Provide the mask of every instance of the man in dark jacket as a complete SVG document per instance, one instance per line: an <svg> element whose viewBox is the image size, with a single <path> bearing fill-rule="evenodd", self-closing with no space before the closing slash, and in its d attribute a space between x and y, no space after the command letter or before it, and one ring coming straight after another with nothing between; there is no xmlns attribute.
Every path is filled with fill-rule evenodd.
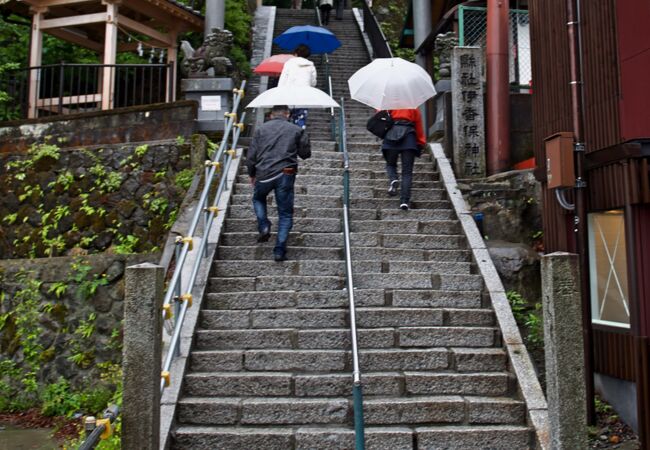
<svg viewBox="0 0 650 450"><path fill-rule="evenodd" d="M298 164L298 156L303 159L311 157L311 148L308 135L303 129L287 121L289 116L289 110L287 106L275 106L272 111L270 120L265 123L256 130L252 139L247 156L247 167L251 182L254 187L253 204L258 223L258 242L267 242L270 236L271 223L267 217L267 206L266 199L270 192L274 191L276 204L278 211L278 229L276 243L273 252L275 261L286 261L286 247L288 236L293 224L294 186Z"/></svg>

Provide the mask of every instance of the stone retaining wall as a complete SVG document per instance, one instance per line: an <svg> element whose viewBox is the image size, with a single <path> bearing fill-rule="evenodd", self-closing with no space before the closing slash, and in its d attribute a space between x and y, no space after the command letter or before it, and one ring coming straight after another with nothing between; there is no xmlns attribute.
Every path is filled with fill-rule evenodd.
<svg viewBox="0 0 650 450"><path fill-rule="evenodd" d="M2 123L0 127L0 153L13 152L24 152L35 142L42 142L46 136L50 136L53 142L65 141L68 147L100 145L173 139L178 135L188 137L194 132L198 106L195 101L179 101L179 102L137 106L104 111L57 116Z"/></svg>
<svg viewBox="0 0 650 450"><path fill-rule="evenodd" d="M27 153L0 154L0 259L33 257L79 255L108 251L127 253L150 251L161 246L185 193L186 185L180 186L176 177L182 169L186 178L191 177L192 145L173 141L139 145L134 144L83 149L58 150L55 146L50 148L38 147Z"/></svg>
<svg viewBox="0 0 650 450"><path fill-rule="evenodd" d="M28 286L30 279L41 282L36 294L39 298L37 307L38 320L32 325L38 336L40 369L37 376L40 383L53 383L60 377L64 377L73 385L78 384L97 374L95 368L99 362L121 362L121 322L123 318L124 276L125 267L144 262L158 262L161 253L149 253L138 255L90 255L82 257L64 257L8 260L0 261L0 315L11 313L23 298L16 293ZM24 337L17 335L16 315L10 315L0 329L0 360L7 358L21 366L25 360ZM84 337L77 331L84 321L94 328L88 337ZM58 296L53 288L62 284L67 286ZM81 355L75 363L74 354ZM95 284L95 293L89 292Z"/></svg>

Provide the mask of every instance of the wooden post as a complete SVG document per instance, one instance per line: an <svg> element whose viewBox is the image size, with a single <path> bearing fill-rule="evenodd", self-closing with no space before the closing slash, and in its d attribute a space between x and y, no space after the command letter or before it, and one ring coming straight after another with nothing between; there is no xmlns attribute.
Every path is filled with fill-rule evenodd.
<svg viewBox="0 0 650 450"><path fill-rule="evenodd" d="M167 62L170 66L167 76L166 102L174 102L176 99L176 86L177 54L178 56L177 47L177 30L170 30L169 35L171 42L170 46L167 49Z"/></svg>
<svg viewBox="0 0 650 450"><path fill-rule="evenodd" d="M29 62L29 67L32 68L29 73L29 83L28 118L36 118L38 114L37 104L39 95L39 89L40 69L35 69L41 66L42 58L42 49L43 33L41 29L41 24L44 15L49 8L32 6L29 11L32 13L32 23L30 49Z"/></svg>
<svg viewBox="0 0 650 450"><path fill-rule="evenodd" d="M115 82L115 68L117 48L117 40L118 30L117 26L118 14L118 7L122 0L102 0L102 3L106 5L107 9L107 15L104 48L104 53L103 64L113 66L103 68L102 83L102 110L113 109L113 93Z"/></svg>

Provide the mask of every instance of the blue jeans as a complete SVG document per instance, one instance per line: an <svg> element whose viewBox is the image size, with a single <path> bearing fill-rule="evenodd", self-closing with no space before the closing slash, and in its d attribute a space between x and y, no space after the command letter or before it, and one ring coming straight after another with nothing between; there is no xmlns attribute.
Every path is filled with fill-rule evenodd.
<svg viewBox="0 0 650 450"><path fill-rule="evenodd" d="M272 190L275 194L275 200L278 211L278 226L276 244L274 250L274 254L283 256L286 252L286 246L289 234L293 224L294 198L294 187L296 175L292 175L282 174L281 176L271 181L265 182L256 181L253 196L253 205L258 223L258 231L261 232L266 228L272 226L267 216L267 204L266 199Z"/></svg>
<svg viewBox="0 0 650 450"><path fill-rule="evenodd" d="M397 161L399 156L401 155L402 170L402 177L400 191L400 197L401 203L409 203L411 194L411 190L413 170L415 159L417 155L417 150L413 149L405 149L401 150L395 149L383 149L386 162L386 171L390 182L398 179L397 168Z"/></svg>

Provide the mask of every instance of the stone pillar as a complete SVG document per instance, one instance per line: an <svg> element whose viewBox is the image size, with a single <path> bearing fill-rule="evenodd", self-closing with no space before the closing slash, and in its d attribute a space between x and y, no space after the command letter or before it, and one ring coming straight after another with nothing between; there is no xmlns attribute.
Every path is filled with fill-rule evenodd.
<svg viewBox="0 0 650 450"><path fill-rule="evenodd" d="M225 0L206 0L205 9L206 7L205 16L205 21L204 28L205 36L212 32L210 31L215 28L224 29L225 25Z"/></svg>
<svg viewBox="0 0 650 450"><path fill-rule="evenodd" d="M541 271L542 283L544 333L547 393L552 450L571 450L587 448L587 409L584 367L584 354L582 330L582 319L579 264L578 255L561 252L556 252L542 257Z"/></svg>
<svg viewBox="0 0 650 450"><path fill-rule="evenodd" d="M160 408L161 357L162 341L162 311L164 270L161 266L146 263L127 267L125 277L124 331L123 350L123 379L124 383L122 421L122 449L159 450Z"/></svg>
<svg viewBox="0 0 650 450"><path fill-rule="evenodd" d="M452 80L451 85L452 89L453 133L453 163L457 178L463 179L472 178L483 178L486 174L485 149L484 104L482 76L482 49L478 47L457 47L453 49L451 66Z"/></svg>

